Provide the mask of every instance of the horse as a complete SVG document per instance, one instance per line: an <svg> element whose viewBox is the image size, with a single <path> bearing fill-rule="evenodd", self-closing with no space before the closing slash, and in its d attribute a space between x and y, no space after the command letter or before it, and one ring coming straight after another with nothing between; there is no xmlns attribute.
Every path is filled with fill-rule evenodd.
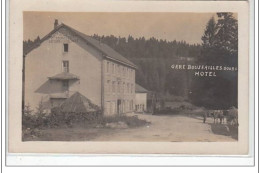
<svg viewBox="0 0 260 173"><path fill-rule="evenodd" d="M214 124L215 124L217 120L217 123L219 118L220 122L219 121L220 124L224 123L224 117L223 110L214 110L212 115L213 115L214 120Z"/></svg>

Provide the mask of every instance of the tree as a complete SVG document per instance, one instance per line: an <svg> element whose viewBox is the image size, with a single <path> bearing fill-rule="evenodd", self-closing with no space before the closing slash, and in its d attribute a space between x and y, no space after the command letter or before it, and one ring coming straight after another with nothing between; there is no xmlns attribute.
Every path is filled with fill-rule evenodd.
<svg viewBox="0 0 260 173"><path fill-rule="evenodd" d="M214 18L211 18L208 22L206 26L204 34L202 37L203 44L202 45L201 57L199 63L203 63L209 65L215 65L230 66L237 67L238 57L238 29L237 20L234 18L232 13L217 13L218 19L216 24ZM191 96L193 103L198 105L216 109L226 109L232 106L237 107L237 87L238 76L237 71L235 72L219 71L216 78L201 78L203 79L194 78L192 83L193 93Z"/></svg>
<svg viewBox="0 0 260 173"><path fill-rule="evenodd" d="M206 50L214 47L216 43L216 39L217 27L214 17L213 17L208 21L204 34L201 39L202 39L203 43L202 44L203 49Z"/></svg>
<svg viewBox="0 0 260 173"><path fill-rule="evenodd" d="M217 41L217 47L228 52L229 54L233 55L233 54L237 55L238 49L238 24L237 20L233 17L233 13L217 13L218 18L218 22L217 25L218 31L216 35Z"/></svg>
<svg viewBox="0 0 260 173"><path fill-rule="evenodd" d="M210 64L214 64L218 63L220 66L220 64L229 65L237 65L238 40L238 25L237 20L233 17L233 13L217 13L218 18L217 23L215 21L213 16L208 22L203 36L202 37L202 41L203 41L202 45L201 58L201 62L204 62Z"/></svg>

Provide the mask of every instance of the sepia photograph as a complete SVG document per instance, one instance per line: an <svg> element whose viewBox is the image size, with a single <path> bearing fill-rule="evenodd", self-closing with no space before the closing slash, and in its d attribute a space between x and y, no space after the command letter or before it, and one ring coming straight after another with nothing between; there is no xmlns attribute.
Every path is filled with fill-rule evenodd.
<svg viewBox="0 0 260 173"><path fill-rule="evenodd" d="M239 40L238 33L238 14L234 12L152 12L67 12L23 11L23 52L21 56L22 64L22 112L22 130L21 139L24 143L32 141L91 141L118 142L122 141L133 142L239 142L239 126L238 85L238 44Z"/></svg>

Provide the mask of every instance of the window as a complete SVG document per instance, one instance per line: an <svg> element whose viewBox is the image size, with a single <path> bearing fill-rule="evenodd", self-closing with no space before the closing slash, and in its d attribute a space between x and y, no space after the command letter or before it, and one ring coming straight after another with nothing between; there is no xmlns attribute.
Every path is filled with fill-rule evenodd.
<svg viewBox="0 0 260 173"><path fill-rule="evenodd" d="M63 72L69 72L69 61L63 61Z"/></svg>
<svg viewBox="0 0 260 173"><path fill-rule="evenodd" d="M115 67L113 62L112 67L112 73L114 73L114 69Z"/></svg>
<svg viewBox="0 0 260 173"><path fill-rule="evenodd" d="M122 93L124 93L125 82L124 84L123 82L122 89Z"/></svg>
<svg viewBox="0 0 260 173"><path fill-rule="evenodd" d="M107 63L107 72L109 72L109 67L110 63L108 61Z"/></svg>
<svg viewBox="0 0 260 173"><path fill-rule="evenodd" d="M127 93L129 93L129 82L127 85Z"/></svg>
<svg viewBox="0 0 260 173"><path fill-rule="evenodd" d="M64 44L64 52L68 52L68 48L69 50L68 44Z"/></svg>
<svg viewBox="0 0 260 173"><path fill-rule="evenodd" d="M133 93L133 84L131 84L131 93Z"/></svg>
<svg viewBox="0 0 260 173"><path fill-rule="evenodd" d="M107 91L109 94L110 90L110 80L107 80Z"/></svg>
<svg viewBox="0 0 260 173"><path fill-rule="evenodd" d="M112 86L112 92L115 93L115 81L113 81Z"/></svg>
<svg viewBox="0 0 260 173"><path fill-rule="evenodd" d="M117 91L119 94L120 92L120 82L118 82Z"/></svg>
<svg viewBox="0 0 260 173"><path fill-rule="evenodd" d="M120 65L117 65L117 71L119 75L120 73Z"/></svg>
<svg viewBox="0 0 260 173"><path fill-rule="evenodd" d="M69 89L69 84L68 80L64 80L63 83L63 89L66 91L70 90Z"/></svg>

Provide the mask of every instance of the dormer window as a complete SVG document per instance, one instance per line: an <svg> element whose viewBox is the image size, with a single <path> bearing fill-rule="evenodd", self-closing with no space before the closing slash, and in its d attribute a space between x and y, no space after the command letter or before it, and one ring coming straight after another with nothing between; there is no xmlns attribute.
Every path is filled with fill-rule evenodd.
<svg viewBox="0 0 260 173"><path fill-rule="evenodd" d="M68 52L69 48L69 45L68 44L64 44L64 52Z"/></svg>

